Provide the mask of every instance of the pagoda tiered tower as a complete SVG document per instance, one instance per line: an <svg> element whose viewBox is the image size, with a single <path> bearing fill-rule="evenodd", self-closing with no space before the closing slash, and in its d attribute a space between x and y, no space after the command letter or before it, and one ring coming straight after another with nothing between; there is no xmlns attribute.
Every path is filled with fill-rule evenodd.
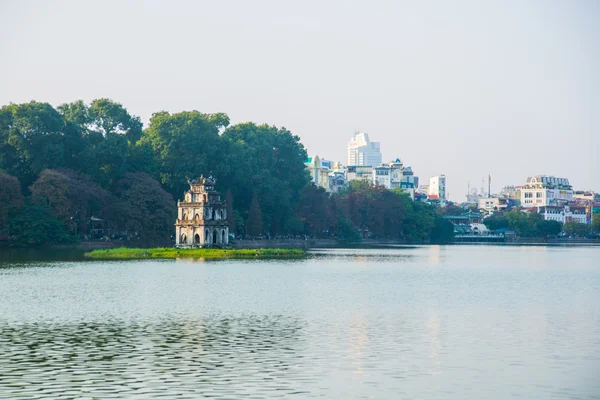
<svg viewBox="0 0 600 400"><path fill-rule="evenodd" d="M216 181L213 177L204 178L201 174L200 178L189 181L190 189L184 193L184 201L178 201L178 216L175 224L176 230L176 247L216 247L228 245L229 241L229 230L227 219L226 202L220 199L220 195L214 188Z"/></svg>

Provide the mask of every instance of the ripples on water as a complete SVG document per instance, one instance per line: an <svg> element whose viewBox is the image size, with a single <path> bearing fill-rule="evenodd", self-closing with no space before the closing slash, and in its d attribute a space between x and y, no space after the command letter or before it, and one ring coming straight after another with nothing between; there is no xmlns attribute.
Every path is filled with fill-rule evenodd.
<svg viewBox="0 0 600 400"><path fill-rule="evenodd" d="M283 261L167 261L11 263L0 269L0 398L181 398L254 399L269 398L384 399L509 398L597 398L600 391L600 272L596 263L600 249L574 249L471 247L423 247L386 250L317 250L309 260Z"/></svg>

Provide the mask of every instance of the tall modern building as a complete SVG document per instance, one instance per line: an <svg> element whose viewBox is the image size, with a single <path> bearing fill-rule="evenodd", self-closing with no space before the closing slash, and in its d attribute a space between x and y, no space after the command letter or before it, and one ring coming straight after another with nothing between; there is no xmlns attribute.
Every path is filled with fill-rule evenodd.
<svg viewBox="0 0 600 400"><path fill-rule="evenodd" d="M380 142L371 142L367 133L357 133L348 143L348 151L347 166L378 166L382 161L382 156L380 150Z"/></svg>

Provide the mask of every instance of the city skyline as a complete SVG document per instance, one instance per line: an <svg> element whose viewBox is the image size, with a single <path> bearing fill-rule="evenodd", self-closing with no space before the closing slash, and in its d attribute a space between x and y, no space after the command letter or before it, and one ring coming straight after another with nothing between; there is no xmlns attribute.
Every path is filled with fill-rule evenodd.
<svg viewBox="0 0 600 400"><path fill-rule="evenodd" d="M492 192L498 192L502 186L523 184L527 176L544 174L568 177L575 188L595 191L600 189L600 170L594 150L600 148L600 138L594 130L598 125L600 48L597 42L600 7L597 2L506 2L499 4L468 2L425 4L379 2L376 6L363 4L304 2L291 8L272 1L220 3L105 2L101 3L7 1L0 5L1 50L11 61L0 65L0 105L36 100L56 105L79 98L86 102L105 96L123 104L147 124L152 112L162 110L173 112L196 109L204 113L226 112L234 123L250 121L285 127L300 137L310 155L317 154L332 160L345 160L346 144L356 130L367 132L381 147L383 161L401 158L424 178L441 174L447 175L449 200L462 201L469 185L478 187L482 176L492 175ZM124 25L129 29L106 29L106 20L115 26Z"/></svg>

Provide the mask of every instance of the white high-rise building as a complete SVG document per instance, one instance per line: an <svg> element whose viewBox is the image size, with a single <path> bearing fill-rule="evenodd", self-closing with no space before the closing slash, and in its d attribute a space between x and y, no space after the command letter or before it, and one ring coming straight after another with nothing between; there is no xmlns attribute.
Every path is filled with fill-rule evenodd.
<svg viewBox="0 0 600 400"><path fill-rule="evenodd" d="M348 151L347 166L378 166L382 161L382 156L380 150L380 142L371 142L367 133L357 133L348 143Z"/></svg>
<svg viewBox="0 0 600 400"><path fill-rule="evenodd" d="M446 179L445 175L436 176L430 177L430 179L428 191L428 195L433 196L437 196L440 202L446 201Z"/></svg>

